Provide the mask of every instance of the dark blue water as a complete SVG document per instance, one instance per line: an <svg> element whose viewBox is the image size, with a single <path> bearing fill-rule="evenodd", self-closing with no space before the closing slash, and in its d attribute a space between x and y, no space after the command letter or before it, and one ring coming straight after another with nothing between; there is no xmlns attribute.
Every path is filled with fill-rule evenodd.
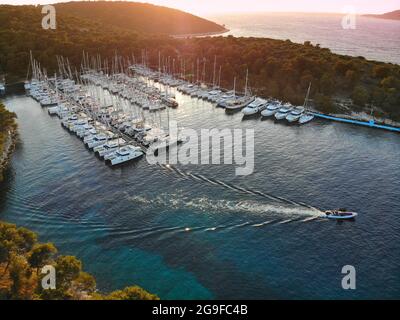
<svg viewBox="0 0 400 320"><path fill-rule="evenodd" d="M205 102L191 100L178 94L179 108L170 112L170 117L178 119L181 126L195 128L255 128L255 170L252 175L243 177L234 176L234 166L176 166L180 169L245 188L269 193L325 209L347 207L361 213L355 222L338 223L319 217L316 211L299 206L286 204L190 178L156 166L150 166L145 159L117 168L108 167L85 148L81 141L62 128L58 119L49 117L46 110L30 98L22 96L9 97L5 101L6 106L17 113L21 142L12 158L12 164L0 189L0 219L28 227L39 233L41 241L53 241L63 254L73 254L83 260L85 269L96 276L99 289L106 291L134 284L140 285L164 299L263 298L323 298L400 298L400 160L400 138L398 134L319 120L301 127L255 118L243 120L241 113L229 115ZM357 271L357 289L349 292L341 288L341 270L344 265L354 265Z"/></svg>

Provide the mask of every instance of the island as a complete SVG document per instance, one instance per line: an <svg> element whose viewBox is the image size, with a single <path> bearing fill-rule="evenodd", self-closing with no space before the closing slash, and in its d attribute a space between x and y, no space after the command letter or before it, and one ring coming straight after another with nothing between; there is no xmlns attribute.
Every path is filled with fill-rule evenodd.
<svg viewBox="0 0 400 320"><path fill-rule="evenodd" d="M363 16L369 17L383 19L396 20L400 20L400 10L394 10L396 11L389 12L382 14L369 14Z"/></svg>

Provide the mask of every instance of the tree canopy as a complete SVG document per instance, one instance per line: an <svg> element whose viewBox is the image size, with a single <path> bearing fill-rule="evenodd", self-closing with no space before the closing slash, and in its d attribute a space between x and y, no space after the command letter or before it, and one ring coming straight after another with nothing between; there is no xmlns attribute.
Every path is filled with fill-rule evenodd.
<svg viewBox="0 0 400 320"><path fill-rule="evenodd" d="M18 228L16 225L2 222L0 220L0 299L33 299L56 300L66 299L71 300L92 300L96 299L119 300L153 300L160 299L155 295L150 293L140 287L136 286L129 287L106 294L101 293L97 290L95 278L88 273L83 271L82 261L73 256L69 256L57 255L57 248L51 243L38 243L36 233L22 227ZM44 289L41 284L44 275L37 270L46 265L50 265L54 267L56 272L56 289Z"/></svg>

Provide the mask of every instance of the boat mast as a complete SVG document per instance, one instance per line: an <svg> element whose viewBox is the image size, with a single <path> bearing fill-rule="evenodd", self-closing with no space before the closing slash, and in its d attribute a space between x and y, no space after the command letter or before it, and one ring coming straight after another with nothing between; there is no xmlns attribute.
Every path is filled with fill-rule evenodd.
<svg viewBox="0 0 400 320"><path fill-rule="evenodd" d="M311 87L311 83L310 81L309 85L305 99L303 106L305 108L306 108L309 97Z"/></svg>
<svg viewBox="0 0 400 320"><path fill-rule="evenodd" d="M248 69L246 70L246 74L245 89L245 96L247 96L248 92Z"/></svg>
<svg viewBox="0 0 400 320"><path fill-rule="evenodd" d="M213 88L215 88L216 76L216 54L214 57L213 73L213 78L212 82L213 84Z"/></svg>
<svg viewBox="0 0 400 320"><path fill-rule="evenodd" d="M221 82L221 77L222 65L220 65L219 71L218 84L218 88L220 88Z"/></svg>

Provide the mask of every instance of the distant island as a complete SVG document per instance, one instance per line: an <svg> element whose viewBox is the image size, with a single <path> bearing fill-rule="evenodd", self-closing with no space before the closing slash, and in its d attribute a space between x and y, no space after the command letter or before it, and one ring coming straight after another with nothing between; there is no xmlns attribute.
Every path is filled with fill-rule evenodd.
<svg viewBox="0 0 400 320"><path fill-rule="evenodd" d="M382 19L399 20L400 20L400 10L395 10L397 11L394 11L382 14L370 14L364 15L364 16L376 18Z"/></svg>

